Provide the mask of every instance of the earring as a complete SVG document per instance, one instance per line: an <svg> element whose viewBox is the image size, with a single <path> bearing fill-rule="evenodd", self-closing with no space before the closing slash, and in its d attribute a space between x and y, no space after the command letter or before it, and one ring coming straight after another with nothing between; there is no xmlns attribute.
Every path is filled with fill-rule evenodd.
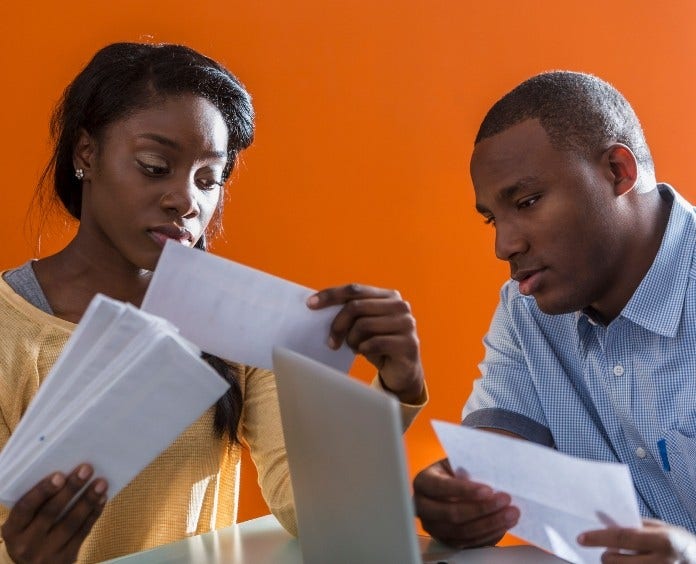
<svg viewBox="0 0 696 564"><path fill-rule="evenodd" d="M77 168L75 171L75 176L78 180L82 180L84 176L84 172L82 168Z"/></svg>

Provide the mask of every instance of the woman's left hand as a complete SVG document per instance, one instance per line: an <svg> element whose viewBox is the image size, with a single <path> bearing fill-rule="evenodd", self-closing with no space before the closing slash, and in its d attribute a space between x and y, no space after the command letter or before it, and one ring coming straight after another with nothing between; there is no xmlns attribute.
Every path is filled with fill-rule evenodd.
<svg viewBox="0 0 696 564"><path fill-rule="evenodd" d="M607 551L602 556L602 564L696 564L696 537L686 529L657 520L645 519L642 528L610 528L585 532L577 538L580 545L590 547L607 547Z"/></svg>
<svg viewBox="0 0 696 564"><path fill-rule="evenodd" d="M344 341L356 353L362 354L377 368L384 387L395 395L404 403L416 403L422 395L424 383L415 319L407 302L403 300L397 291L355 284L320 290L308 298L307 305L312 309L319 309L330 306L343 305L332 323L328 340L329 346L337 350Z"/></svg>

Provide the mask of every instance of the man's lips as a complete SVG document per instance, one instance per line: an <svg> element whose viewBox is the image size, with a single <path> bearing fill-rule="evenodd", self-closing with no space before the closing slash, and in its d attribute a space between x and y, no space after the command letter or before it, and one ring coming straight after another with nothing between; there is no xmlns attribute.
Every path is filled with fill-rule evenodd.
<svg viewBox="0 0 696 564"><path fill-rule="evenodd" d="M538 269L528 269L518 270L513 273L512 278L518 282L520 293L524 295L531 295L537 291L541 283L541 279L545 270L543 267Z"/></svg>
<svg viewBox="0 0 696 564"><path fill-rule="evenodd" d="M193 242L193 237L190 231L184 228L179 227L175 225L161 225L147 230L152 239L159 245L163 247L168 239L174 240L184 245L191 246Z"/></svg>

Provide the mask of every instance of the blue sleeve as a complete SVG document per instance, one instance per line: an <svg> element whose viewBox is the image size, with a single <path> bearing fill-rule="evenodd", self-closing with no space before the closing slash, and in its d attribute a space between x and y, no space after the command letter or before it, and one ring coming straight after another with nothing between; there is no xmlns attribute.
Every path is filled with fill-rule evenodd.
<svg viewBox="0 0 696 564"><path fill-rule="evenodd" d="M534 442L548 446L554 446L553 438L545 418L541 402L534 385L520 335L526 323L535 324L514 284L508 283L501 289L501 298L484 341L485 355L480 365L481 377L474 382L474 389L463 410L463 424L468 426L494 428L514 433Z"/></svg>

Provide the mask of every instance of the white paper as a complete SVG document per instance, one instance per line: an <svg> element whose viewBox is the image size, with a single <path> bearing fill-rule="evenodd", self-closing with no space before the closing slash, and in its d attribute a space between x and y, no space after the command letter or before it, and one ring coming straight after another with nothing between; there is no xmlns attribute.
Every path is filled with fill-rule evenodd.
<svg viewBox="0 0 696 564"><path fill-rule="evenodd" d="M181 334L205 351L235 362L272 370L272 346L285 347L344 372L348 371L354 359L354 353L344 343L339 350L330 349L327 343L331 323L341 306L334 306L320 310L310 310L306 305L306 299L315 292L310 289L220 257L169 241L165 246L153 275L141 308L168 320L178 327Z"/></svg>
<svg viewBox="0 0 696 564"><path fill-rule="evenodd" d="M95 475L105 478L109 485L108 496L113 497L228 389L228 383L200 358L200 350L182 338L169 323L128 305L99 295L94 299L0 455L0 502L10 507L42 478L56 471L68 473L85 461L94 467Z"/></svg>
<svg viewBox="0 0 696 564"><path fill-rule="evenodd" d="M433 420L432 424L455 472L465 472L471 479L511 495L513 504L521 510L520 521L510 532L514 535L572 562L580 564L599 563L604 549L580 547L575 540L581 532L604 528L611 524L623 527L638 527L642 524L629 470L624 464L590 461L572 457L533 443L459 425Z"/></svg>

